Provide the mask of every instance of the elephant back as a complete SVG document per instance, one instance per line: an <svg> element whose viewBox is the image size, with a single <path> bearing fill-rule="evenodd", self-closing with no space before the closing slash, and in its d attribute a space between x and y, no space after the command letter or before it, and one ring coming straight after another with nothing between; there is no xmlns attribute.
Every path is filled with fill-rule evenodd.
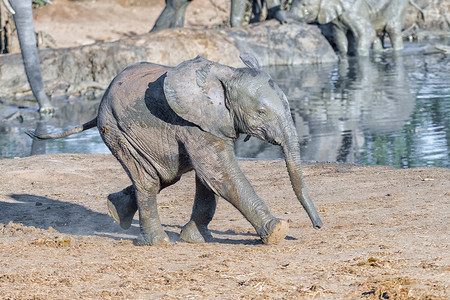
<svg viewBox="0 0 450 300"><path fill-rule="evenodd" d="M160 65L146 62L141 62L129 66L116 76L105 93L102 102L105 102L112 107L123 107L133 105L136 100L145 98L145 94L150 84L155 82L163 75L172 68L170 67Z"/></svg>
<svg viewBox="0 0 450 300"><path fill-rule="evenodd" d="M170 67L144 62L130 65L115 77L106 91L100 104L98 115L98 126L100 130L105 126L110 127L125 126L137 121L139 119L144 119L150 117L149 104L150 99L161 99L163 91L162 85L166 72L172 68Z"/></svg>

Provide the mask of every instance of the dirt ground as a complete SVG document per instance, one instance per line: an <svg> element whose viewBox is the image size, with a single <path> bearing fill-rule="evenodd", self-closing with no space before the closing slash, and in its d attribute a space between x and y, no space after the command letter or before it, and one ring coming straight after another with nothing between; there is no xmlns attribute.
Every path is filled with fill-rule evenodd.
<svg viewBox="0 0 450 300"><path fill-rule="evenodd" d="M179 241L180 229L189 219L194 193L194 178L192 172L185 175L180 182L162 191L159 197L159 209L162 222L172 242L165 246L139 247L132 243L138 232L137 216L129 230L122 230L107 213L106 196L127 186L129 181L121 166L111 155L89 154L62 154L0 160L0 299L72 299L76 298L137 299L300 299L308 298L331 299L449 299L450 257L449 247L450 193L450 170L437 168L395 169L384 167L365 167L347 164L309 163L303 167L307 186L324 223L323 229L315 230L293 193L283 161L240 161L242 169L274 215L289 220L290 227L287 238L278 245L263 245L248 222L226 200L220 199L216 215L210 226L215 240L205 244L190 244Z"/></svg>
<svg viewBox="0 0 450 300"><path fill-rule="evenodd" d="M52 0L53 4L38 8L34 11L35 17L35 30L44 32L47 39L46 46L64 48L84 45L96 42L104 42L113 41L123 38L146 33L150 31L163 9L165 4L165 0ZM185 27L201 28L219 26L228 20L230 7L229 0L195 0L187 7L185 19Z"/></svg>

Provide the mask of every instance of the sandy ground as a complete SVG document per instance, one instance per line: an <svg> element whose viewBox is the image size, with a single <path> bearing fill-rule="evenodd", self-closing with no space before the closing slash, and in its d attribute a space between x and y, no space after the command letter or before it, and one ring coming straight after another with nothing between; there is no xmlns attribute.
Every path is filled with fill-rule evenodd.
<svg viewBox="0 0 450 300"><path fill-rule="evenodd" d="M56 0L52 0L53 4L38 8L34 12L35 18L34 22L36 31L41 31L51 36L46 42L47 47L68 47L79 46L99 42L115 41L121 38L142 34L149 32L165 6L165 0ZM195 0L187 7L185 19L185 27L200 28L220 26L227 22L229 17L230 3L226 0Z"/></svg>
<svg viewBox="0 0 450 300"><path fill-rule="evenodd" d="M138 232L137 216L130 230L122 230L107 213L106 196L127 186L130 182L118 162L110 155L78 155L64 154L0 160L0 299L64 299L87 298L124 299L300 299L316 297L323 299L450 299L450 265L449 239L450 169L424 168L400 170L384 167L364 167L353 165L314 163L305 164L304 171L307 186L325 225L321 230L314 230L292 191L283 161L242 161L241 167L274 215L290 221L289 235L278 245L263 245L248 222L226 200L220 199L216 215L210 226L215 240L205 244L190 244L179 241L179 230L189 219L194 193L194 178L192 172L187 174L177 184L162 191L159 197L159 210L164 227L173 242L165 246L141 247L132 244Z"/></svg>

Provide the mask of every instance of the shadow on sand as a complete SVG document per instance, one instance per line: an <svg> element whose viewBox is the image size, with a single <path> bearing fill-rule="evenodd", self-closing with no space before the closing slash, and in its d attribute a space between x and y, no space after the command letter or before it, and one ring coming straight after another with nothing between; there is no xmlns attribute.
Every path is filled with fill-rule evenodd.
<svg viewBox="0 0 450 300"><path fill-rule="evenodd" d="M108 214L100 213L87 208L81 205L60 201L45 197L28 194L10 194L9 197L16 201L13 203L0 201L0 223L7 224L10 222L23 224L25 226L33 226L40 229L47 230L51 227L61 234L67 234L83 236L94 236L105 237L117 240L133 240L139 233L139 228L138 221L134 220L131 228L127 230L123 230ZM256 233L251 232L243 233L237 233L231 230L222 231L212 230L213 238L209 243L232 244L257 245L262 244ZM180 242L180 232L183 226L177 225L162 224L172 242ZM286 239L291 240L295 238L287 236ZM235 238L242 235L244 238Z"/></svg>

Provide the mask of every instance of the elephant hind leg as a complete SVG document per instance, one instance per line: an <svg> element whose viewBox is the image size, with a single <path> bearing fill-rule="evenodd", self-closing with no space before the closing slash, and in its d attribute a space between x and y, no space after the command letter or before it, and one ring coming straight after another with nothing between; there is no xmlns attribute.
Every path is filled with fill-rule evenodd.
<svg viewBox="0 0 450 300"><path fill-rule="evenodd" d="M135 214L138 208L134 188L132 185L119 192L109 195L107 199L107 203L108 209L110 214L117 223L124 229L128 229L131 225Z"/></svg>
<svg viewBox="0 0 450 300"><path fill-rule="evenodd" d="M200 243L211 240L212 236L208 229L208 225L214 216L217 204L217 200L218 196L208 187L204 185L200 179L196 175L196 191L194 203L190 220L183 228L180 236L183 241L194 243Z"/></svg>
<svg viewBox="0 0 450 300"><path fill-rule="evenodd" d="M138 209L139 215L140 233L136 242L137 245L151 245L170 242L169 238L162 227L158 213L156 197L161 188L160 180L155 169L133 146L119 131L112 126L108 126L110 129L107 136L102 136L105 142L112 152L122 165L133 183L133 186L127 188L121 192L111 195L108 203L112 216L124 228L130 225L132 220L132 216ZM107 125L100 122L100 126Z"/></svg>
<svg viewBox="0 0 450 300"><path fill-rule="evenodd" d="M156 182L151 183L147 182L146 186L136 186L136 195L139 213L140 231L141 231L136 241L136 245L150 245L161 244L171 242L166 232L164 231L160 221L157 206L156 196L159 190L159 184Z"/></svg>
<svg viewBox="0 0 450 300"><path fill-rule="evenodd" d="M397 26L396 24L392 25L388 24L388 26L386 28L386 32L388 33L392 46L393 50L402 50L403 48L403 39L401 31L401 29L398 24Z"/></svg>

